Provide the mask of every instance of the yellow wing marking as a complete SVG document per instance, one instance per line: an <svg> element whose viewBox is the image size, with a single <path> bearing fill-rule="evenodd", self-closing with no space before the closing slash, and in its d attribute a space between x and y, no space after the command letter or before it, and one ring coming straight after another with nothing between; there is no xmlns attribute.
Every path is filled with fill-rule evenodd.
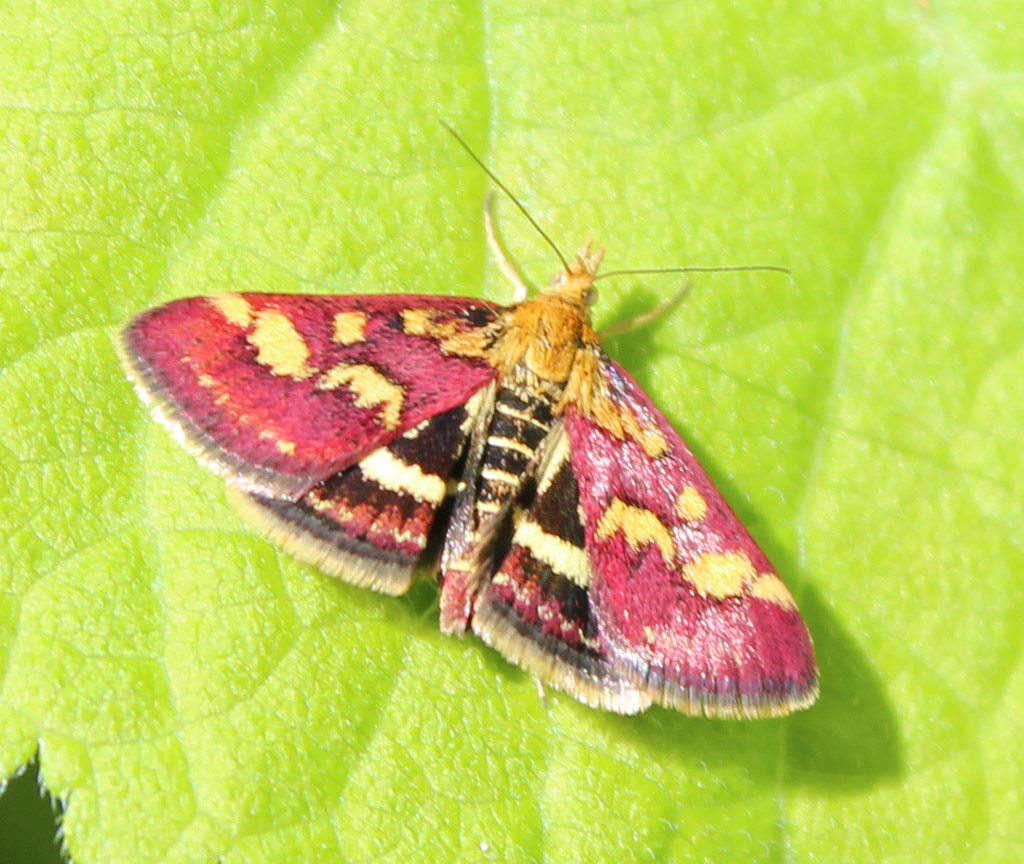
<svg viewBox="0 0 1024 864"><path fill-rule="evenodd" d="M750 596L762 599L776 604L791 611L797 611L796 603L787 587L778 576L772 573L761 573L750 587L748 592Z"/></svg>
<svg viewBox="0 0 1024 864"><path fill-rule="evenodd" d="M365 341L365 329L367 321L366 313L355 311L344 311L336 314L333 323L333 339L341 345L348 346Z"/></svg>
<svg viewBox="0 0 1024 864"><path fill-rule="evenodd" d="M741 552L707 552L684 565L682 575L693 584L700 595L718 600L741 595L746 585L753 580L756 574L755 568L747 555Z"/></svg>
<svg viewBox="0 0 1024 864"><path fill-rule="evenodd" d="M318 384L319 389L332 390L344 386L357 396L355 403L357 407L366 408L381 406L381 415L378 421L386 428L392 430L398 428L406 390L393 382L373 367L368 365L339 363L325 372Z"/></svg>
<svg viewBox="0 0 1024 864"><path fill-rule="evenodd" d="M398 458L386 448L381 448L372 452L357 465L365 478L372 481L387 490L409 495L418 501L438 506L443 502L446 494L446 484L444 479L437 475L425 473L419 465L409 464Z"/></svg>
<svg viewBox="0 0 1024 864"><path fill-rule="evenodd" d="M316 373L309 365L310 351L303 337L296 329L289 318L281 312L273 310L263 310L256 313L254 326L247 338L250 344L257 348L257 362L266 367L274 374L283 377L289 377L297 381L303 380Z"/></svg>
<svg viewBox="0 0 1024 864"><path fill-rule="evenodd" d="M621 530L633 552L639 552L644 544L653 543L657 545L666 563L670 565L675 561L674 546L670 531L654 512L644 508L629 504L615 497L601 517L596 528L596 536L600 539L608 539Z"/></svg>
<svg viewBox="0 0 1024 864"><path fill-rule="evenodd" d="M706 517L708 507L706 501L699 491L692 484L683 487L676 499L675 504L676 512L684 521L693 523L702 521Z"/></svg>
<svg viewBox="0 0 1024 864"><path fill-rule="evenodd" d="M231 323L241 328L246 329L251 325L253 312L252 308L246 299L238 294L228 293L223 293L209 297L209 302Z"/></svg>

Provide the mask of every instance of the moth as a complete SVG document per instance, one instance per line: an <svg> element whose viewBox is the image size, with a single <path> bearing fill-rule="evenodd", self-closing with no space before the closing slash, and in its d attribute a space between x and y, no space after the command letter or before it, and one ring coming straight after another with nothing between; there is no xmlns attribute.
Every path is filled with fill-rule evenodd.
<svg viewBox="0 0 1024 864"><path fill-rule="evenodd" d="M460 636L471 630L510 661L589 706L630 715L657 703L689 714L734 718L778 716L814 703L819 680L811 639L789 590L672 426L628 373L604 352L588 313L601 256L587 245L534 297L497 242L488 212L486 233L502 270L516 285L517 302L506 307L472 298L410 295L338 296L232 293L176 300L137 315L120 331L119 350L126 371L157 419L205 465L225 478L243 515L289 553L346 582L401 596L421 567L437 572L441 631Z"/></svg>

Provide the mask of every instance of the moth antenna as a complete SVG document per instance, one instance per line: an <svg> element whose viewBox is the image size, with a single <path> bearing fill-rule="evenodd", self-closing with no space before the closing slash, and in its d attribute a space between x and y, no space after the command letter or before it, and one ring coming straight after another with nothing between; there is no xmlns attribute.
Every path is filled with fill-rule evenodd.
<svg viewBox="0 0 1024 864"><path fill-rule="evenodd" d="M566 258L551 238L540 226L520 201L471 148L461 136L449 125L445 121L440 121L442 126L446 129L495 184L505 193L555 253L562 265L565 271L569 271L570 267Z"/></svg>
<svg viewBox="0 0 1024 864"><path fill-rule="evenodd" d="M739 265L735 266L690 266L666 268L636 269L628 269L609 271L598 275L593 279L596 281L614 276L676 273L711 272L771 271L781 273L791 277L791 272L788 268L772 265Z"/></svg>

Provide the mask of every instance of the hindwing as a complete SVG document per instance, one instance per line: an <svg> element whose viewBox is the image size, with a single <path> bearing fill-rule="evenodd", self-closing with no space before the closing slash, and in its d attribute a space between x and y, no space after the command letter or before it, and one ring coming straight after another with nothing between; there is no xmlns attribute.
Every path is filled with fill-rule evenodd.
<svg viewBox="0 0 1024 864"><path fill-rule="evenodd" d="M485 394L480 391L465 404L430 418L341 472L320 483L296 501L276 499L235 490L232 497L240 512L257 528L292 555L346 581L395 596L407 591L434 535L435 520L450 497L450 487L458 481L464 449ZM439 530L446 528L442 518Z"/></svg>

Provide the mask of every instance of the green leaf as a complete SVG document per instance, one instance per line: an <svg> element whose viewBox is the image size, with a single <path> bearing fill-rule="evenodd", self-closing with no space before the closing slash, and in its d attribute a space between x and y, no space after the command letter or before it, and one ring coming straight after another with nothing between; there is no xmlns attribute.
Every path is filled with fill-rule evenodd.
<svg viewBox="0 0 1024 864"><path fill-rule="evenodd" d="M66 802L65 841L76 862L549 860L1002 862L1021 856L1024 761L1019 747L1024 619L1024 306L1022 302L1024 178L1019 4L914 2L751 4L311 3L7 3L0 41L0 328L0 513L0 776L11 775L39 749L42 780ZM654 325L608 342L678 425L792 586L815 638L823 673L820 704L791 719L740 724L689 719L659 708L632 719L592 711L555 692L542 704L530 679L474 640L448 640L436 628L436 590L426 583L397 601L348 587L295 563L243 527L225 504L222 483L199 468L146 414L121 376L111 336L126 316L173 297L227 290L456 293L508 301L510 288L486 259L480 212L488 182L438 123L458 128L567 252L589 235L608 246L607 267L764 263L787 265L794 273L695 277L688 301ZM679 287L674 276L603 281L598 325L648 310ZM541 284L558 266L550 251L504 200L497 216L515 258Z"/></svg>

